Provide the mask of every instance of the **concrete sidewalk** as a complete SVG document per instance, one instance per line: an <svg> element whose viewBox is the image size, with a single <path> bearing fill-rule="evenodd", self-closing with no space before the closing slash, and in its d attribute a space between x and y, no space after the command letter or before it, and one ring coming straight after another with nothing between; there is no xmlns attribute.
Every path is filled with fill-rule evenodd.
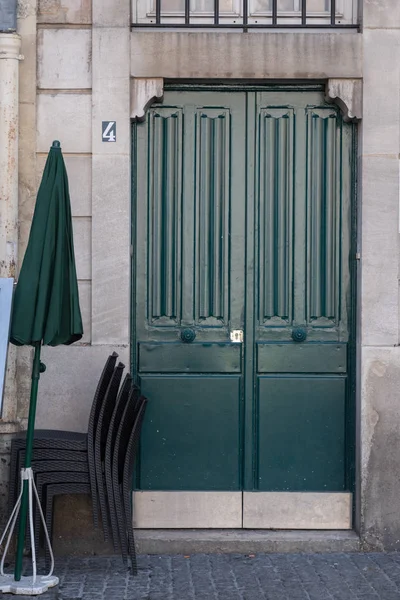
<svg viewBox="0 0 400 600"><path fill-rule="evenodd" d="M138 557L139 575L133 578L124 568L121 559L103 557L59 559L56 564L55 574L60 577L60 586L40 597L47 600L233 600L400 600L400 553L369 553L277 554L250 555L220 554L199 554L190 556L174 555L143 555Z"/></svg>

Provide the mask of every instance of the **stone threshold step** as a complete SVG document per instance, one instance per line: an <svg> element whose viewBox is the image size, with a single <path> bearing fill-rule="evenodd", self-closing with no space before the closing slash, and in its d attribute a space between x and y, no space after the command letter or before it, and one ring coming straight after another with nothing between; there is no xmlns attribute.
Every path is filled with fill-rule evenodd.
<svg viewBox="0 0 400 600"><path fill-rule="evenodd" d="M353 531L324 531L288 530L284 531L256 530L159 530L135 530L135 537L139 554L185 554L208 553L236 553L240 554L261 553L297 553L344 552L356 552L360 550L360 537Z"/></svg>

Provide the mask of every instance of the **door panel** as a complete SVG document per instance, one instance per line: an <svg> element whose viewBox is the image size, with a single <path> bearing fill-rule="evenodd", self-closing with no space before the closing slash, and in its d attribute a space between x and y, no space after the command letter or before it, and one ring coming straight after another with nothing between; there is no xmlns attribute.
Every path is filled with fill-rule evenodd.
<svg viewBox="0 0 400 600"><path fill-rule="evenodd" d="M237 344L227 344L195 343L189 344L164 343L166 344L146 343L139 344L139 369L141 373L211 373L241 373L241 346Z"/></svg>
<svg viewBox="0 0 400 600"><path fill-rule="evenodd" d="M293 176L295 160L294 133L294 109L289 107L277 108L260 107L258 116L259 180L257 203L258 273L258 321L261 327L285 327L291 324L293 319L293 260L294 256L293 241L293 205L294 199Z"/></svg>
<svg viewBox="0 0 400 600"><path fill-rule="evenodd" d="M260 373L266 373L270 372L279 373L302 373L306 372L317 373L345 373L347 369L347 345L327 342L323 344L313 342L306 344L296 344L288 342L279 343L275 342L270 344L267 343L257 344L257 371Z"/></svg>
<svg viewBox="0 0 400 600"><path fill-rule="evenodd" d="M151 400L151 410L147 413L143 428L141 451L141 468L140 489L145 490L241 490L240 469L240 379L236 376L201 375L195 376L146 376L141 377L142 392Z"/></svg>
<svg viewBox="0 0 400 600"><path fill-rule="evenodd" d="M134 208L133 364L144 393L150 399L142 434L139 468L136 474L137 524L144 527L229 527L240 522L245 527L350 527L349 458L351 387L353 356L350 344L351 304L350 264L352 175L354 127L344 123L337 108L325 103L322 91L257 91L213 92L199 86L198 90L166 91L163 103L148 110L145 123L134 126ZM288 515L297 506L296 524ZM224 519L223 503L230 507ZM238 499L243 491L243 511Z"/></svg>
<svg viewBox="0 0 400 600"><path fill-rule="evenodd" d="M257 416L258 436L257 475L258 491L342 491L344 487L345 442L344 435L345 407L345 378L338 376L317 376L279 375L281 376L258 376L258 412Z"/></svg>
<svg viewBox="0 0 400 600"><path fill-rule="evenodd" d="M255 398L246 397L252 420L247 419L246 446L251 442L252 456L246 463L247 475L245 479L247 491L340 491L345 489L346 473L346 422L349 279L351 129L345 126L336 108L322 105L320 95L295 93L285 96L286 106L277 106L271 94L259 93L256 102L256 127L255 240L256 270L254 280L254 297L258 298L254 342L257 362L253 372L256 379ZM248 492L246 503L250 507L252 495ZM254 501L260 510L259 499L254 494Z"/></svg>
<svg viewBox="0 0 400 600"><path fill-rule="evenodd" d="M165 96L164 104L149 110L146 126L137 126L137 194L136 263L138 271L136 282L136 362L143 392L150 398L142 438L141 457L137 485L142 490L240 490L242 475L241 455L242 433L242 379L243 363L241 346L230 342L230 330L243 328L244 302L244 281L245 193L243 171L243 146L246 135L245 122L245 94L204 94L172 92Z"/></svg>

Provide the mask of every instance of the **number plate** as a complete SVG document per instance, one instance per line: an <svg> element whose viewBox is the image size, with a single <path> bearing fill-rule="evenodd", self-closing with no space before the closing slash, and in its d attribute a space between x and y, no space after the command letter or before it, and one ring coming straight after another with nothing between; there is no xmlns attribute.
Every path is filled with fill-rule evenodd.
<svg viewBox="0 0 400 600"><path fill-rule="evenodd" d="M116 142L116 122L114 121L103 121L102 124L102 141L105 142Z"/></svg>

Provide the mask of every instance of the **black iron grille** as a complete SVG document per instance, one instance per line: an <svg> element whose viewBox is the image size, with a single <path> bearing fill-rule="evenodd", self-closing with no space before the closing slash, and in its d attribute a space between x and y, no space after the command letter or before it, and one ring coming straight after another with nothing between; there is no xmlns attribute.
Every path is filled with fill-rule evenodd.
<svg viewBox="0 0 400 600"><path fill-rule="evenodd" d="M169 10L168 4L169 0L154 0L153 10L143 18L138 18L132 27L169 28L195 28L199 29L208 28L241 29L245 31L254 28L287 28L291 29L300 28L358 28L358 25L352 22L352 18L345 17L339 10L342 4L353 7L353 0L323 0L323 4L318 12L308 6L311 0L259 0L259 10L253 12L250 5L251 0L239 0L241 6L232 11L221 10L221 0L208 0L208 10L203 12L196 11L195 6L196 0L180 0L179 10ZM141 3L146 0L136 0Z"/></svg>

